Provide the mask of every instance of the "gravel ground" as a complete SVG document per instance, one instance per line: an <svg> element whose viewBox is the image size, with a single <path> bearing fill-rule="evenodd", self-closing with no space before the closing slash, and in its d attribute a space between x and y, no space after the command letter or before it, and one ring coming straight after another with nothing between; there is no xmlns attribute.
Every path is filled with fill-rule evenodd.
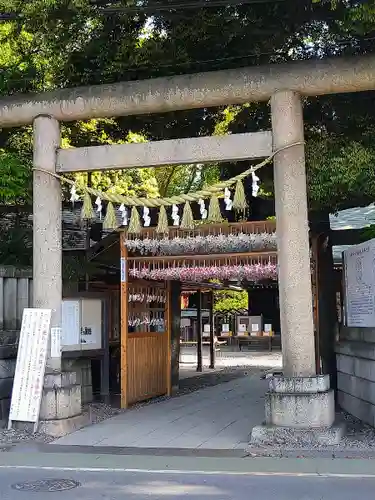
<svg viewBox="0 0 375 500"><path fill-rule="evenodd" d="M256 457L294 457L301 458L318 456L336 458L375 458L375 428L365 424L351 415L342 411L337 414L337 421L342 422L345 426L345 434L339 445L331 446L317 445L311 445L307 448L305 444L301 444L294 442L292 444L286 440L281 440L277 443L269 446L248 446L247 451L249 456Z"/></svg>

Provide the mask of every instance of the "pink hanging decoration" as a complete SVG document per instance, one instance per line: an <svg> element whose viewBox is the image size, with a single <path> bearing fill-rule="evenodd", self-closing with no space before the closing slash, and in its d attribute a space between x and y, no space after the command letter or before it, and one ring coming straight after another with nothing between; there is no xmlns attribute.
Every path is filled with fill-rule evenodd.
<svg viewBox="0 0 375 500"><path fill-rule="evenodd" d="M157 269L151 270L145 267L140 269L130 269L129 272L132 277L140 279L149 279L159 281L175 280L184 282L188 281L193 282L204 282L211 279L226 280L240 280L254 282L277 279L277 266L273 264L269 263L267 264L237 265L223 266L219 267L215 266L195 267L174 267L163 269Z"/></svg>

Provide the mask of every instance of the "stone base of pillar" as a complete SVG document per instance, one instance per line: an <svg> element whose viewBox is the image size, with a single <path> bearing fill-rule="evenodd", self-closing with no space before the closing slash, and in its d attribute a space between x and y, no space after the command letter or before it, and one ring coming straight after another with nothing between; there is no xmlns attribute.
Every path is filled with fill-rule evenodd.
<svg viewBox="0 0 375 500"><path fill-rule="evenodd" d="M328 446L338 444L344 432L342 426L334 426L335 416L335 408L334 393L330 388L329 376L320 376L291 378L285 377L274 377L269 380L269 389L265 398L265 424L254 428L251 435L251 444L283 444L289 447L314 444L319 444Z"/></svg>
<svg viewBox="0 0 375 500"><path fill-rule="evenodd" d="M81 385L77 383L77 374L73 371L58 373L46 374L42 400L41 404L38 430L48 435L57 437L62 436L80 428L89 423L88 416L82 414L82 408Z"/></svg>

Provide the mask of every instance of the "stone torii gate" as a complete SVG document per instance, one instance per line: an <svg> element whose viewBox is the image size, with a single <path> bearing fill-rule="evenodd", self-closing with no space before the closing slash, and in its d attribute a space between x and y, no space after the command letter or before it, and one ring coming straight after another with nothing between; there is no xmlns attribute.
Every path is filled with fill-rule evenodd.
<svg viewBox="0 0 375 500"><path fill-rule="evenodd" d="M268 148L269 134L243 134L244 138L204 138L131 145L79 149L70 151L60 149L59 122L137 114L160 113L171 111L270 100L271 105L273 149L277 150L295 143L300 144L282 150L274 158L281 326L283 343L284 378L272 379L266 401L266 426L253 429L253 440L269 440L282 429L300 429L311 438L335 441L340 435L331 428L334 421L334 399L327 376L316 376L310 268L302 101L301 97L337 93L375 90L375 57L340 58L247 68L90 87L76 88L0 100L0 128L34 124L33 265L34 307L53 309L51 327L61 327L62 280L61 271L61 184L52 174L80 169L88 170L139 165L159 165L185 162L262 157ZM52 376L57 387L69 398L69 387L64 388L61 359L52 358L47 361L50 388ZM61 425L65 419L65 431L76 424L63 403L59 409L40 417L55 426L57 418ZM93 160L93 148L102 156L98 161ZM126 164L125 149L133 158Z"/></svg>

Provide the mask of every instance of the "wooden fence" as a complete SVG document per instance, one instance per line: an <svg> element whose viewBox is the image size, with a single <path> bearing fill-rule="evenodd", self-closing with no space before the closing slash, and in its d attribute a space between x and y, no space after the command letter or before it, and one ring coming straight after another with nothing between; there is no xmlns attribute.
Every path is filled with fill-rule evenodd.
<svg viewBox="0 0 375 500"><path fill-rule="evenodd" d="M32 269L18 269L14 267L7 266L3 267L0 266L0 332L10 332L19 331L21 327L23 309L32 306Z"/></svg>

